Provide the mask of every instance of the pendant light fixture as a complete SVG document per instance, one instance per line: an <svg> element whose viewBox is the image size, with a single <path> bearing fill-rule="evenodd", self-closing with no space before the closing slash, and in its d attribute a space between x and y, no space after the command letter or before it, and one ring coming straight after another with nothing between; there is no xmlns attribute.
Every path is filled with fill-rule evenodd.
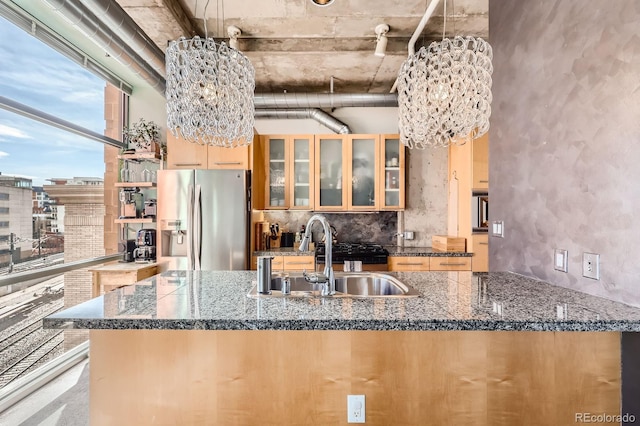
<svg viewBox="0 0 640 426"><path fill-rule="evenodd" d="M442 41L431 43L428 48L423 47L416 53L412 52L402 65L398 77L398 96L400 141L410 148L424 149L429 146L447 146L451 144L462 144L471 139L479 137L488 131L492 97L491 91L492 79L492 50L490 44L480 38L456 36L452 39L445 38L446 22L446 0L444 8L445 21Z"/></svg>
<svg viewBox="0 0 640 426"><path fill-rule="evenodd" d="M205 5L204 21L205 39L196 36L190 39L183 38L170 42L166 52L166 73L167 125L173 135L198 144L228 147L246 146L253 140L254 124L254 110L255 70L247 57L236 49L229 47L223 42L216 43L213 37L208 37L206 11L209 1Z"/></svg>

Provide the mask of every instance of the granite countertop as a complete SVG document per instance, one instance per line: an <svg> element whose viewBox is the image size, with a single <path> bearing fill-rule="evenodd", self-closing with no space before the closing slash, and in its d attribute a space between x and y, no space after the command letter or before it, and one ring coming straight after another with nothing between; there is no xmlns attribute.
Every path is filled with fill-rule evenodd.
<svg viewBox="0 0 640 426"><path fill-rule="evenodd" d="M420 292L422 297L358 299L333 297L282 298L271 297L248 298L247 294L255 283L256 273L251 271L168 271L132 285L119 288L99 297L44 318L44 326L48 328L108 329L199 329L222 330L527 330L550 331L640 331L640 309L549 284L512 273L430 272L390 273Z"/></svg>
<svg viewBox="0 0 640 426"><path fill-rule="evenodd" d="M251 256L312 256L316 255L314 251L300 251L295 247L286 247L282 248L274 248L269 250L253 251Z"/></svg>
<svg viewBox="0 0 640 426"><path fill-rule="evenodd" d="M389 252L389 256L405 256L428 257L469 257L473 256L473 253L465 252L455 252L436 250L429 247L411 247L389 246L384 246Z"/></svg>

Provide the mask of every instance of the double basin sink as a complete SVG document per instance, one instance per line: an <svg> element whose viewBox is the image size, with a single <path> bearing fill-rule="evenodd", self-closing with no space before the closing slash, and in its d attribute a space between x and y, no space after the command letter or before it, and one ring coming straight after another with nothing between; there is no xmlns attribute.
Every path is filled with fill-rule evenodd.
<svg viewBox="0 0 640 426"><path fill-rule="evenodd" d="M418 297L419 292L390 275L380 273L366 272L359 273L349 272L335 272L336 294L328 297L377 298ZM271 282L271 294L259 294L255 285L246 296L255 298L292 297L320 297L321 284L309 283L302 274L273 274ZM281 294L283 279L288 277L290 284L290 294Z"/></svg>

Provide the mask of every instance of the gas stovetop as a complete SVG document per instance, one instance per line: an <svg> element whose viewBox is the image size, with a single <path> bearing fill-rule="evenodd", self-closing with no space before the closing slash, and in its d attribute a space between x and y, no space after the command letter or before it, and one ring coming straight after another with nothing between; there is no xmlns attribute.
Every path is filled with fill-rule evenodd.
<svg viewBox="0 0 640 426"><path fill-rule="evenodd" d="M343 243L334 243L332 249L332 263L342 263L346 260L353 261L360 261L364 264L386 264L389 252L379 244L365 243ZM325 245L322 243L318 243L315 251L316 263L325 263Z"/></svg>

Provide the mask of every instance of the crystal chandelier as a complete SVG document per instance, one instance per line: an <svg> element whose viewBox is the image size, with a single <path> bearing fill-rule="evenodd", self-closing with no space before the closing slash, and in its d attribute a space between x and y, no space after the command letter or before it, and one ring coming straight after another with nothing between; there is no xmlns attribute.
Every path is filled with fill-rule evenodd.
<svg viewBox="0 0 640 426"><path fill-rule="evenodd" d="M201 144L228 147L236 147L250 144L253 139L254 127L254 105L255 71L247 57L237 50L229 47L223 42L217 43L206 34L206 16L205 19L205 38L195 37L191 39L181 38L170 43L166 51L166 77L167 125L175 137L181 137L188 141Z"/></svg>
<svg viewBox="0 0 640 426"><path fill-rule="evenodd" d="M481 38L456 36L452 39L445 38L440 42L432 42L428 48L423 47L416 53L409 56L402 65L398 77L398 96L400 141L410 148L424 149L428 146L447 146L451 144L463 144L468 140L479 137L488 131L492 97L491 91L492 79L492 50L490 45ZM446 0L445 1L445 25L446 23Z"/></svg>

